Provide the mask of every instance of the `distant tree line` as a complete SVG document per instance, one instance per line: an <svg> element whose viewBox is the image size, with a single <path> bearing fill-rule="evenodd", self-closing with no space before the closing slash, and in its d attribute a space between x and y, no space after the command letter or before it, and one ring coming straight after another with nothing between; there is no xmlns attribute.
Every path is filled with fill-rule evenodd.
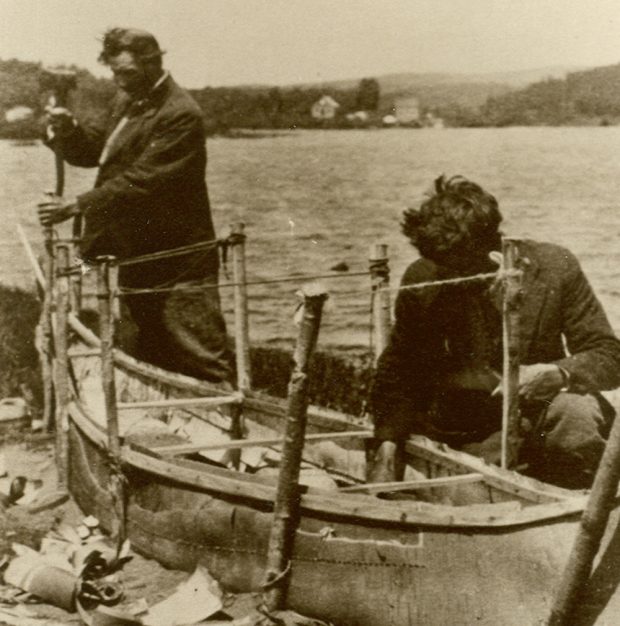
<svg viewBox="0 0 620 626"><path fill-rule="evenodd" d="M190 91L204 112L208 133L222 133L234 128L263 129L276 129L342 127L346 125L345 113L361 110L376 112L379 106L380 90L378 81L374 79L362 79L356 88L346 89L307 87L281 88L277 87L265 88L209 87ZM315 119L311 114L312 106L324 95L330 96L339 104L338 113L332 120Z"/></svg>
<svg viewBox="0 0 620 626"><path fill-rule="evenodd" d="M204 112L206 126L208 134L223 133L236 128L260 129L310 128L343 125L344 113L361 109L376 110L379 104L380 91L378 82L374 79L363 79L357 88L348 89L292 88L259 88L209 87L190 91ZM0 61L0 138L28 139L41 136L47 95L40 89L41 64L12 60ZM87 71L72 67L77 73L77 88L71 95L71 106L80 120L88 121L104 115L116 90L111 80L96 78ZM333 120L315 120L311 114L312 105L324 95L329 95L340 104L339 113ZM27 107L34 112L29 119L10 121L6 120L6 113L17 107Z"/></svg>
<svg viewBox="0 0 620 626"><path fill-rule="evenodd" d="M570 74L564 79L550 79L534 83L522 89L507 91L505 86L489 84L465 84L461 86L428 85L411 94L420 100L422 114L430 111L449 126L468 127L530 125L615 124L620 122L620 64ZM379 125L384 114L393 113L394 101L399 94L382 94L379 82L373 78L365 78L350 87L206 87L191 92L203 110L208 134L225 133L233 129L343 128L364 125ZM41 135L45 98L39 87L41 65L14 60L0 61L0 138L33 138ZM74 68L78 75L78 88L72 96L72 105L79 118L88 120L104 114L114 93L114 84L109 80L96 78L84 70ZM312 106L324 95L330 96L340 105L333 119L316 119L311 115ZM8 122L4 114L15 107L29 107L35 114L29 119ZM349 120L346 114L363 110L369 113L364 122Z"/></svg>

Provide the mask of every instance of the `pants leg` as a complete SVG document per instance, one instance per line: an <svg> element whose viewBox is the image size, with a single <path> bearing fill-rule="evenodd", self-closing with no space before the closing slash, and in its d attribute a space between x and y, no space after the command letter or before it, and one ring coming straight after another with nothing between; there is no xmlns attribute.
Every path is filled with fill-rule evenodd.
<svg viewBox="0 0 620 626"><path fill-rule="evenodd" d="M221 310L217 288L197 292L177 291L159 294L146 294L127 297L125 310L121 323L121 344L124 349L137 358L166 369L214 382L232 382L231 353L229 349L225 323Z"/></svg>
<svg viewBox="0 0 620 626"><path fill-rule="evenodd" d="M561 486L574 489L588 488L591 484L603 452L608 434L615 415L613 408L600 395L584 395L569 393L559 393L541 413L534 428L526 439L520 456L529 466L528 473L537 478Z"/></svg>
<svg viewBox="0 0 620 626"><path fill-rule="evenodd" d="M163 324L172 347L170 355L177 371L216 382L223 381L232 382L231 352L229 348L224 318L221 312L219 296L217 288L210 288L199 292L172 292L166 296L162 312Z"/></svg>

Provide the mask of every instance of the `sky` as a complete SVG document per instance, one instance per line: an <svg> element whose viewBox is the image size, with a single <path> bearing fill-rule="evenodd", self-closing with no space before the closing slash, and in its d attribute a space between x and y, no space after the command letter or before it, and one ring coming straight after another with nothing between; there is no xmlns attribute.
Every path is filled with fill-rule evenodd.
<svg viewBox="0 0 620 626"><path fill-rule="evenodd" d="M153 32L167 52L165 63L180 84L189 87L247 84L287 84L373 76L401 72L489 73L560 66L583 68L620 63L620 0L25 0L0 0L0 59L16 58L42 62L47 65L74 64L85 67L98 75L106 75L106 69L97 63L101 34L112 25L138 27Z"/></svg>

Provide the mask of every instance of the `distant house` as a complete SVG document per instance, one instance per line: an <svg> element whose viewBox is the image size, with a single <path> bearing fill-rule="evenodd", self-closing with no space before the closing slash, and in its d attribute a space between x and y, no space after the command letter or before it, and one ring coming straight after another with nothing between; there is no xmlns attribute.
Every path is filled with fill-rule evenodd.
<svg viewBox="0 0 620 626"><path fill-rule="evenodd" d="M444 123L443 119L437 116L432 112L427 112L424 118L423 123L425 127L436 129L444 129Z"/></svg>
<svg viewBox="0 0 620 626"><path fill-rule="evenodd" d="M369 116L368 112L364 111L357 111L350 113L346 114L346 120L353 123L358 123L362 124L367 122L369 120Z"/></svg>
<svg viewBox="0 0 620 626"><path fill-rule="evenodd" d="M418 124L420 121L420 104L418 98L414 97L397 97L394 102L394 115L400 124Z"/></svg>
<svg viewBox="0 0 620 626"><path fill-rule="evenodd" d="M10 109L5 112L5 120L10 123L18 122L28 120L34 116L34 112L32 108L25 106L19 105Z"/></svg>
<svg viewBox="0 0 620 626"><path fill-rule="evenodd" d="M329 120L335 117L337 110L341 105L328 95L323 95L318 101L314 103L311 109L311 114L314 119L321 120Z"/></svg>

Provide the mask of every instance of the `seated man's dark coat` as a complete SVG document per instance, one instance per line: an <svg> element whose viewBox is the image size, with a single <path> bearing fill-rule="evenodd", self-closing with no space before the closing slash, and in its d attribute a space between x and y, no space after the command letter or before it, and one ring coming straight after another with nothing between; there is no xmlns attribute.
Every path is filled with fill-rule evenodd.
<svg viewBox="0 0 620 626"><path fill-rule="evenodd" d="M496 416L479 418L494 420L494 424L475 424L475 410L459 409L443 423L434 408L456 387L461 394L465 390L488 397L491 390L498 384L501 371L501 293L480 282L451 286L438 286L422 289L401 290L396 301L395 323L388 346L380 358L371 399L375 421L376 437L381 440L399 440L413 432L432 434L428 427L445 432L479 430L482 438L501 427ZM615 336L604 312L574 256L566 249L552 244L524 241L519 245L524 270L520 333L520 356L522 364L555 363L570 373L571 391L589 393L620 386L620 342ZM410 265L403 277L402 286L455 277L445 269L426 259L419 259Z"/></svg>

